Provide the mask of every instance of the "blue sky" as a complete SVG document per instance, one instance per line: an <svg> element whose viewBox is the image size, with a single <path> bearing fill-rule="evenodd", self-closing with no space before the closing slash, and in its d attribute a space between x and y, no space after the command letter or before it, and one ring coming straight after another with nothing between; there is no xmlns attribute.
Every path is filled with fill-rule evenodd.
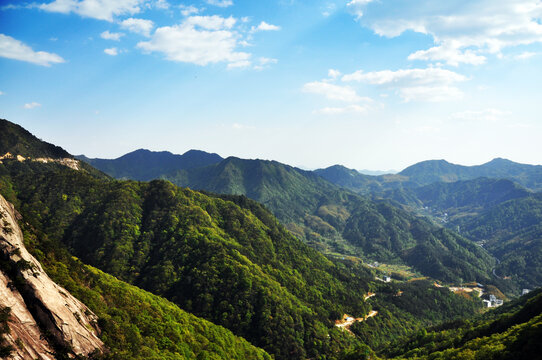
<svg viewBox="0 0 542 360"><path fill-rule="evenodd" d="M400 169L424 159L443 159L460 164L480 164L498 156L525 163L542 164L542 122L539 105L542 97L542 1L536 0L473 0L469 1L391 0L302 1L296 0L221 0L187 1L163 0L52 0L31 2L0 1L0 116L21 125L43 139L66 148L70 153L111 159L138 148L182 153L192 148L247 158L272 159L298 166L316 168L338 163L357 169Z"/></svg>

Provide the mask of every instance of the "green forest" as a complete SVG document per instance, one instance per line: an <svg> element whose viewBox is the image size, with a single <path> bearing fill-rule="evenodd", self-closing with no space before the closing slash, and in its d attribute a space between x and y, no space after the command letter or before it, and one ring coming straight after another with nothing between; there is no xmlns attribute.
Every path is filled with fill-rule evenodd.
<svg viewBox="0 0 542 360"><path fill-rule="evenodd" d="M495 295L508 290L507 281L490 275L494 265L499 273L507 266L519 270L504 253L500 264L472 241L387 201L371 200L334 187L311 175L273 163L252 163L266 173L245 189L255 188L254 184L268 184L257 196L269 196L268 203L261 204L245 195L225 195L179 187L166 180L140 181L116 180L85 164L78 171L57 162L5 159L0 164L0 192L19 212L26 247L38 259L52 279L88 306L98 317L98 323L107 352L89 355L94 359L363 359L393 358L432 359L448 358L485 359L526 358L535 351L540 325L540 290L487 312L478 296L465 293L454 294L444 286L435 286L435 281L452 283L483 282ZM513 247L515 233L527 229L537 238L537 196L529 194L512 200L504 198L487 207L483 224L472 222L464 231L470 238L493 233L500 225L503 241L493 243ZM315 216L305 212L299 225L313 232L315 239L329 231L329 239L357 248L359 257L338 253L322 254L308 236L295 237L289 226L283 226L267 207L299 220L305 209L313 209ZM24 147L2 140L3 151L20 151L27 156L69 157L63 150L33 138L31 134L8 124L11 136L19 136ZM361 261L365 257L386 260L391 266L408 264L428 277L412 278L393 272L391 283L377 279L385 274ZM4 343L10 311L9 307L0 311L0 350L5 356L14 350ZM281 181L295 181L299 187L278 197ZM347 330L339 329L334 323L345 316L357 318ZM300 203L296 208L276 207L283 202ZM508 223L502 223L503 214L514 214ZM521 258L532 267L528 253Z"/></svg>

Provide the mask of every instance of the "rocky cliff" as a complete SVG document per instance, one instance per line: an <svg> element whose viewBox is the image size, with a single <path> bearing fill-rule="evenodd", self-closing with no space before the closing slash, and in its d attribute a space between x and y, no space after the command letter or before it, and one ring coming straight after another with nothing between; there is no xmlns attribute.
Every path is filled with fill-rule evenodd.
<svg viewBox="0 0 542 360"><path fill-rule="evenodd" d="M24 245L22 232L17 223L18 212L0 195L0 309L10 308L7 324L10 330L3 336L3 346L9 346L13 349L7 359L55 359L55 353L63 353L69 356L78 355L86 356L92 353L103 351L104 345L98 337L97 317L82 303L48 277L41 265L27 250Z"/></svg>

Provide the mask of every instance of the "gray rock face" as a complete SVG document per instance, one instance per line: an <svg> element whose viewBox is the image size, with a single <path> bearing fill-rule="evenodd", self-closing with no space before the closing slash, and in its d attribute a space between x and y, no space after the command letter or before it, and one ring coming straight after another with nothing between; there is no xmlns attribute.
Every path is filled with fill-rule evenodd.
<svg viewBox="0 0 542 360"><path fill-rule="evenodd" d="M48 277L41 265L27 250L24 245L23 236L17 222L17 214L12 205L0 195L0 255L5 262L11 265L8 270L0 269L0 308L10 307L11 311L8 323L11 332L4 337L14 350L11 355L10 359L38 359L43 360L54 359L54 348L70 349L71 354L84 355L104 350L104 345L98 337L97 317L82 303ZM13 281L15 277L23 278L15 286ZM48 333L47 338L43 333Z"/></svg>

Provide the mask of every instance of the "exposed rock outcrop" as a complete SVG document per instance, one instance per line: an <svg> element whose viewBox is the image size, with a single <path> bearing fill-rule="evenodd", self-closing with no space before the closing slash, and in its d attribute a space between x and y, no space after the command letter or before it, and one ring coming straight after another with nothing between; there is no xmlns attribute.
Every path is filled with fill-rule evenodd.
<svg viewBox="0 0 542 360"><path fill-rule="evenodd" d="M38 261L25 248L22 233L16 220L17 214L12 205L0 195L0 255L3 264L0 270L0 308L8 307L11 309L9 321L10 334L4 335L5 340L14 348L11 359L54 359L54 351L61 349L71 354L84 355L103 350L103 344L98 337L97 317L82 303L49 278Z"/></svg>
<svg viewBox="0 0 542 360"><path fill-rule="evenodd" d="M57 163L70 168L74 170L80 170L80 161L72 158L47 158L43 157L37 158L32 158L28 157L26 158L20 155L15 156L9 152L5 154L0 156L0 164L2 164L4 160L8 160L15 159L20 162L31 161L43 163Z"/></svg>

